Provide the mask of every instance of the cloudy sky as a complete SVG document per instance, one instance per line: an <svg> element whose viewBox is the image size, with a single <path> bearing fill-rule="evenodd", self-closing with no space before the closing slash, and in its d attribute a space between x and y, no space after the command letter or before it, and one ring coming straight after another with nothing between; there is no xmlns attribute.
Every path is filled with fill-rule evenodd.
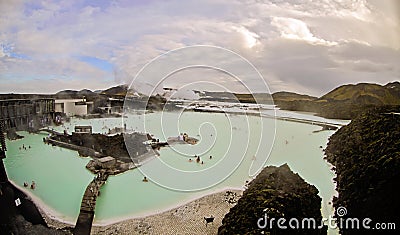
<svg viewBox="0 0 400 235"><path fill-rule="evenodd" d="M34 1L0 0L0 92L49 93L64 89L102 89L119 84L130 83L140 69L154 58L170 50L193 45L211 45L226 48L244 57L257 68L272 91L286 90L318 96L342 84L362 82L374 82L382 84L400 79L400 2L395 0L251 0L155 1L151 0L115 1L100 0L92 1ZM180 74L176 80L183 84L198 80L200 73L205 80L231 87L224 73L210 72L208 68L203 71L197 69ZM256 80L247 84L256 92L258 84ZM177 86L179 82L167 85ZM224 62L230 59L221 57ZM149 79L148 84L155 82Z"/></svg>

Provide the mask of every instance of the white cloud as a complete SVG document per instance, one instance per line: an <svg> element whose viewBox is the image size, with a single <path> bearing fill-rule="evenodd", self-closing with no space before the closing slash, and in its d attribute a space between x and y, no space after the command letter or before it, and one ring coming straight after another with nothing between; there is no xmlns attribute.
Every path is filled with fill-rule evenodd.
<svg viewBox="0 0 400 235"><path fill-rule="evenodd" d="M323 39L315 37L311 32L307 25L307 24L300 20L291 18L277 17L273 17L271 24L276 27L277 27L280 32L282 37L287 39L302 40L311 43L315 44L319 44L329 46L333 46L338 44L335 42L327 41Z"/></svg>
<svg viewBox="0 0 400 235"><path fill-rule="evenodd" d="M274 90L290 90L300 92L308 92L317 95L339 84L369 80L383 83L395 79L399 79L399 60L400 36L399 3L395 0L382 1L376 0L343 0L327 1L297 0L277 1L273 0L259 1L233 1L229 0L211 1L184 1L172 0L167 2L161 1L145 1L141 3L133 1L107 2L96 1L89 4L78 1L48 2L0 1L0 44L13 46L8 50L0 49L0 77L3 91L18 92L22 88L16 80L9 80L12 76L27 81L33 77L46 79L57 78L59 82L50 83L53 90L76 87L88 80L88 87L94 89L105 85L129 82L139 69L153 58L169 50L189 45L207 44L225 47L241 54L254 63ZM79 56L88 56L108 61L114 65L114 71L107 72L78 60ZM35 87L39 91L45 87ZM229 59L220 58L228 63Z"/></svg>
<svg viewBox="0 0 400 235"><path fill-rule="evenodd" d="M259 44L258 38L261 37L255 33L250 31L246 28L242 26L240 27L236 27L235 25L234 29L238 32L242 34L244 41L244 45L249 48L252 48L258 44Z"/></svg>

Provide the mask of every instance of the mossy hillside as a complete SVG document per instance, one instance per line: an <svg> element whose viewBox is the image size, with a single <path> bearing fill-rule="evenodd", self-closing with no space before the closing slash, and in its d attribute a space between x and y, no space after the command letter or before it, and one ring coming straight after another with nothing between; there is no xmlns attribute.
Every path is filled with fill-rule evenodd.
<svg viewBox="0 0 400 235"><path fill-rule="evenodd" d="M399 108L392 108L382 107L369 110L353 120L347 126L343 127L331 136L326 151L327 160L334 165L337 175L337 190L340 196L333 202L336 208L343 206L347 208L348 213L347 217L366 218L370 218L376 222L392 222L398 220L398 214L400 207L399 197L400 179L400 115L394 113L400 112ZM357 231L349 230L342 234L357 234Z"/></svg>

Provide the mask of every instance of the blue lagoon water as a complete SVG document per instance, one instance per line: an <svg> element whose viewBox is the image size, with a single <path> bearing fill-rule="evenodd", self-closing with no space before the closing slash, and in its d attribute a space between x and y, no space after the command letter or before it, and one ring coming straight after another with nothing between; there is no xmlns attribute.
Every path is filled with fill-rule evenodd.
<svg viewBox="0 0 400 235"><path fill-rule="evenodd" d="M54 128L61 131L65 129L71 133L75 125L92 125L94 132L106 133L110 128L123 126L123 122L127 124L127 129L143 132L148 132L163 141L182 132L200 140L197 145L175 145L159 150L160 156L148 162L139 168L116 176L111 176L101 191L101 195L97 200L95 224L103 224L124 219L158 213L206 194L219 191L225 188L242 188L246 180L251 180L260 167L266 165L279 165L287 163L293 171L297 173L309 183L317 187L323 200L322 205L322 214L326 217L332 213L332 207L329 203L335 194L334 173L330 170L330 166L323 158L323 151L333 131L313 132L322 129L317 126L254 116L228 115L221 113L207 113L185 112L180 114L155 112L144 116L132 114L125 118L91 119L73 119L64 126ZM46 134L31 134L20 132L26 137L20 140L7 142L8 149L5 164L9 178L22 188L24 182L36 181L37 185L36 190L25 189L32 195L39 200L60 219L74 223L78 215L83 192L94 176L84 168L90 158L80 158L77 152L43 144L42 139ZM201 157L203 164L188 161L196 154ZM142 182L144 174L151 180L147 183ZM25 150L18 149L23 145L32 147Z"/></svg>

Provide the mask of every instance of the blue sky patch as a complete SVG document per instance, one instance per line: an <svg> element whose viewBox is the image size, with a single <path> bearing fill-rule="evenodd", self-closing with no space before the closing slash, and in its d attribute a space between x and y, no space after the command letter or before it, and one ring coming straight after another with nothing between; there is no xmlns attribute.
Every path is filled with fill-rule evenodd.
<svg viewBox="0 0 400 235"><path fill-rule="evenodd" d="M100 59L95 57L85 56L78 56L79 60L87 63L95 67L107 72L112 72L114 67L113 64L110 63L106 60Z"/></svg>

